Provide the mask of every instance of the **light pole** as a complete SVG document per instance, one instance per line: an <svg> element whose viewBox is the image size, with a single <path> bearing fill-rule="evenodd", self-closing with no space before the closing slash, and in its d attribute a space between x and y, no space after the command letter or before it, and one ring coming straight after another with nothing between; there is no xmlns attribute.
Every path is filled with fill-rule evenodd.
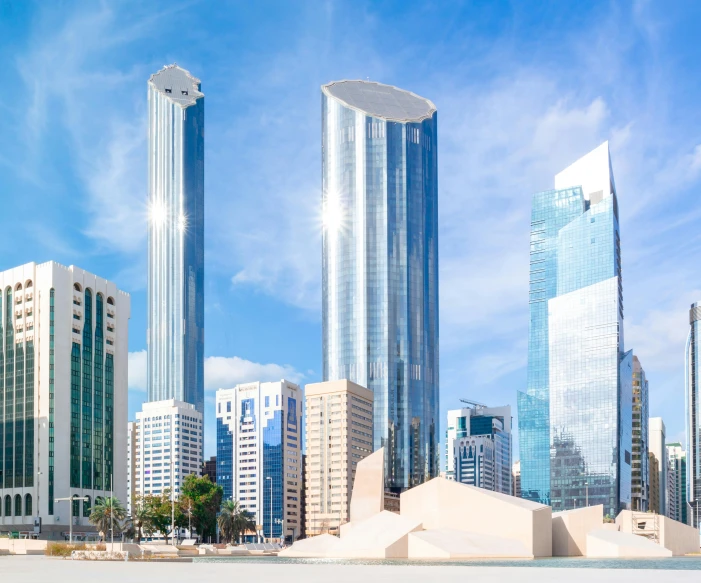
<svg viewBox="0 0 701 583"><path fill-rule="evenodd" d="M272 542L273 526L273 482L271 477L267 475L266 480L270 480L270 539Z"/></svg>
<svg viewBox="0 0 701 583"><path fill-rule="evenodd" d="M86 497L73 497L70 489L68 498L58 498L54 499L54 502L66 501L70 502L69 509L69 543L72 543L73 509L73 502L87 501L89 499Z"/></svg>
<svg viewBox="0 0 701 583"><path fill-rule="evenodd" d="M113 481L113 474L111 474L110 495L110 520L111 542L111 552L114 552L114 546L113 548L114 540L113 517L114 511L114 504Z"/></svg>
<svg viewBox="0 0 701 583"><path fill-rule="evenodd" d="M586 505L587 507L589 506L588 499L588 482L589 481L585 482L586 501Z"/></svg>
<svg viewBox="0 0 701 583"><path fill-rule="evenodd" d="M37 508L36 515L38 517L40 517L40 476L44 473L38 470L37 475L37 499L36 510ZM0 476L1 478L1 474L0 472Z"/></svg>
<svg viewBox="0 0 701 583"><path fill-rule="evenodd" d="M171 425L171 442L170 446L171 472L171 517L172 523L172 546L176 546L175 541L175 486L174 463L174 429L175 419L171 417L170 423Z"/></svg>

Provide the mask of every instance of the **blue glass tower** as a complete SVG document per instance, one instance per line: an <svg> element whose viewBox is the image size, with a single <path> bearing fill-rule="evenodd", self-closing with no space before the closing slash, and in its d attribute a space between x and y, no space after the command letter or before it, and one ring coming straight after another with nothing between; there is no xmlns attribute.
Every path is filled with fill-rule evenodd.
<svg viewBox="0 0 701 583"><path fill-rule="evenodd" d="M171 64L152 76L148 83L149 127L148 135L149 169L148 348L148 401L174 399L192 404L203 414L204 396L203 360L204 356L204 95L200 92L201 82L179 66Z"/></svg>
<svg viewBox="0 0 701 583"><path fill-rule="evenodd" d="M607 514L614 515L631 504L631 474L633 397L632 380L632 352L624 352L621 258L617 200L608 147L605 143L556 176L555 189L533 195L530 253L530 317L527 391L518 395L522 497L550 505L557 511L602 503Z"/></svg>
<svg viewBox="0 0 701 583"><path fill-rule="evenodd" d="M697 302L691 305L689 316L690 329L686 347L686 406L687 466L686 501L690 505L688 509L691 519L689 524L701 529L701 302Z"/></svg>
<svg viewBox="0 0 701 583"><path fill-rule="evenodd" d="M386 486L400 490L416 485L438 474L439 453L438 440L438 248L437 179L437 111L430 101L394 87L365 81L341 81L322 86L322 142L323 276L322 280L323 342L323 381L348 379L374 391L374 448L386 447Z"/></svg>

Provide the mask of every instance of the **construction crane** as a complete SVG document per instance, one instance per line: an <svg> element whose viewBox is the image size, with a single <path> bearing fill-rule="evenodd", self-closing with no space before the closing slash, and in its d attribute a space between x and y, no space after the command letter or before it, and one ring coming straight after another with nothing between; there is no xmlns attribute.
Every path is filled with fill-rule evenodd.
<svg viewBox="0 0 701 583"><path fill-rule="evenodd" d="M476 409L479 408L486 408L487 406L488 405L479 402L473 401L466 399L459 399L460 402L469 405L474 406L472 407Z"/></svg>

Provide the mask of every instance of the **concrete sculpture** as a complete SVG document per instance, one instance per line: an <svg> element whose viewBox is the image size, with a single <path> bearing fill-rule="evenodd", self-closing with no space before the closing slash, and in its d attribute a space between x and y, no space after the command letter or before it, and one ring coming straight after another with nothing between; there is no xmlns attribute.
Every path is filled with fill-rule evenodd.
<svg viewBox="0 0 701 583"><path fill-rule="evenodd" d="M559 556L614 557L665 557L688 552L698 552L698 534L691 528L663 517L654 518L655 531L641 530L639 519L632 528L634 517L623 511L615 524L604 524L602 505L552 514L551 507L466 485L442 478L436 478L402 493L400 497L400 514L384 511L384 450L380 449L358 464L351 499L350 522L341 526L339 538L326 534L295 542L291 547L280 552L280 556L319 558L392 558L425 559L528 558Z"/></svg>

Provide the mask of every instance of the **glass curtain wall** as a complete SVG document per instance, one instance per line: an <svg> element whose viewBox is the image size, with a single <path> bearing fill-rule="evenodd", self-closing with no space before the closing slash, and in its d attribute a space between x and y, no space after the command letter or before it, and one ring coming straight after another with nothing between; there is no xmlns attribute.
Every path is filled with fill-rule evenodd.
<svg viewBox="0 0 701 583"><path fill-rule="evenodd" d="M438 273L437 194L437 115L432 103L413 94L381 84L360 81L333 83L322 87L322 208L323 214L322 257L323 380L348 379L374 391L374 448L386 447L386 486L399 490L417 485L438 474ZM387 103L403 105L395 110Z"/></svg>
<svg viewBox="0 0 701 583"><path fill-rule="evenodd" d="M149 115L149 226L148 309L148 401L174 399L193 404L202 414L204 403L204 109L204 101L200 81L181 68L171 65L153 75L148 84Z"/></svg>

